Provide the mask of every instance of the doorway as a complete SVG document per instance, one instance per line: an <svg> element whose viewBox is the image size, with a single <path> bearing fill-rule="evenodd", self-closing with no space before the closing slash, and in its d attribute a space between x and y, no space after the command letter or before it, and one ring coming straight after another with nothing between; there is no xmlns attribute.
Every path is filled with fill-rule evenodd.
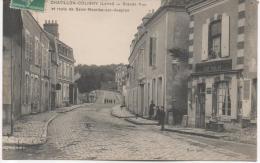
<svg viewBox="0 0 260 163"><path fill-rule="evenodd" d="M205 83L201 83L197 85L197 91L196 108L196 127L199 128L205 128L205 86L206 88Z"/></svg>
<svg viewBox="0 0 260 163"><path fill-rule="evenodd" d="M141 95L141 116L145 115L144 114L144 84L142 84L140 85L141 93L140 91Z"/></svg>

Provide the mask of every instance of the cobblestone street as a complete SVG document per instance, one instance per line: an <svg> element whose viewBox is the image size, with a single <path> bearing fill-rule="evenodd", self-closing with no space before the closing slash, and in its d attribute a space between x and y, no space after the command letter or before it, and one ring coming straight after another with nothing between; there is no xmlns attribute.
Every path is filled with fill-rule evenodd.
<svg viewBox="0 0 260 163"><path fill-rule="evenodd" d="M112 117L110 113L112 110L104 105L93 105L86 107L82 107L66 113L58 115L50 124L48 130L48 139L46 144L32 147L22 150L9 149L3 151L3 159L64 159L105 160L256 160L256 156L251 151L257 150L255 146L244 148L245 151L240 151L237 149L244 146L241 144L233 144L229 149L225 148L226 142L216 142L222 140L212 140L213 143L207 143L212 139L201 138L197 139L190 136L182 136L184 135L159 130L159 126L140 126L132 124L122 119Z"/></svg>

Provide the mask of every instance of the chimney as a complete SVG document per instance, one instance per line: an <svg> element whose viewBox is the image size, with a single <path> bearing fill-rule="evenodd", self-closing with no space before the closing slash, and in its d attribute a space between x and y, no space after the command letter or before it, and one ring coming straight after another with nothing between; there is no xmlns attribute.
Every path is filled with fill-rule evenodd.
<svg viewBox="0 0 260 163"><path fill-rule="evenodd" d="M57 20L45 20L45 22L43 26L44 30L52 34L58 38L59 38L58 27L58 25Z"/></svg>

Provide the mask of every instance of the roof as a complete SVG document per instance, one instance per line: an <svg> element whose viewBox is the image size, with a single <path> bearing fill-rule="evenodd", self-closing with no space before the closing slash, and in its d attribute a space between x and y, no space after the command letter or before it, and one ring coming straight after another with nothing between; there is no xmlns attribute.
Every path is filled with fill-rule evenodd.
<svg viewBox="0 0 260 163"><path fill-rule="evenodd" d="M60 40L58 38L57 41L58 42L65 46L69 49L72 50L72 53L69 53L69 56L64 56L64 55L62 56L67 57L74 60L75 61L73 53L73 48L72 48Z"/></svg>
<svg viewBox="0 0 260 163"><path fill-rule="evenodd" d="M189 0L186 5L186 8L188 8L198 4L202 2L206 1L208 0Z"/></svg>
<svg viewBox="0 0 260 163"><path fill-rule="evenodd" d="M159 7L152 15L148 21L144 23L144 26L148 25L153 19L157 17L160 13L166 9L171 8L183 8L184 10L186 2L185 0L173 0L171 1L166 1L168 2L164 4Z"/></svg>
<svg viewBox="0 0 260 163"><path fill-rule="evenodd" d="M39 29L40 30L42 31L44 35L48 38L48 36L45 31L40 25L38 22L31 13L30 11L26 10L21 10L22 14L23 14L27 15L34 21L29 23L35 23L35 24Z"/></svg>

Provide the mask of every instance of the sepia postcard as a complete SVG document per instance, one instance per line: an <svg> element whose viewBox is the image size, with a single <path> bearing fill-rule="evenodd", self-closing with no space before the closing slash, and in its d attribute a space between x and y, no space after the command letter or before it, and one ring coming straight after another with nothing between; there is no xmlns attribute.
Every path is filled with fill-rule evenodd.
<svg viewBox="0 0 260 163"><path fill-rule="evenodd" d="M2 5L3 12L2 56L2 105L2 160L61 160L130 161L257 161L257 81L258 27L258 0L3 0Z"/></svg>

